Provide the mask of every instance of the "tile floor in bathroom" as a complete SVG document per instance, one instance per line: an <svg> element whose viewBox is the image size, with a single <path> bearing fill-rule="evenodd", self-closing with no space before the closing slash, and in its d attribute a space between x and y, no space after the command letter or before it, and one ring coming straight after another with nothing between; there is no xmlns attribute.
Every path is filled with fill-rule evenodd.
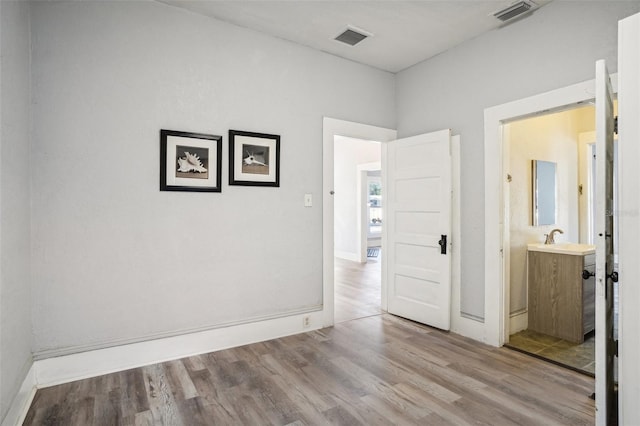
<svg viewBox="0 0 640 426"><path fill-rule="evenodd" d="M595 373L594 351L595 349L595 336L593 332L589 333L585 338L584 342L580 344L573 343L565 340L529 330L524 330L510 336L509 342L506 346L526 352L531 353L543 358L563 364L591 375Z"/></svg>
<svg viewBox="0 0 640 426"><path fill-rule="evenodd" d="M524 330L510 336L509 341L505 346L525 352L562 364L574 369L593 376L595 373L595 332L593 331L586 335L583 343L579 344L574 343L555 337L550 336L530 330ZM618 339L619 297L619 288L620 282L613 284L614 300L614 339ZM617 361L614 364L614 377L617 381Z"/></svg>

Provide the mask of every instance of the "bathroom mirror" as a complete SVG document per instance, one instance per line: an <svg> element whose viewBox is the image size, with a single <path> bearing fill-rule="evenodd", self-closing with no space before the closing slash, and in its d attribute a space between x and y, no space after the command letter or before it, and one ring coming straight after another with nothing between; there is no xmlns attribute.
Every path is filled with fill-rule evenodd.
<svg viewBox="0 0 640 426"><path fill-rule="evenodd" d="M556 163L547 161L536 160L532 160L532 222L533 226L551 225L556 224L556 198L557 194L556 185Z"/></svg>

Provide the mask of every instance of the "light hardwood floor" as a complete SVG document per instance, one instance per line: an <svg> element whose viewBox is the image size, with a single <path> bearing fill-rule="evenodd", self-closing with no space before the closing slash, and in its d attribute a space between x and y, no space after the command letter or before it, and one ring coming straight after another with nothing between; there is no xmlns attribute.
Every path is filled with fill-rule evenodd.
<svg viewBox="0 0 640 426"><path fill-rule="evenodd" d="M24 425L317 425L412 425L585 425L594 423L594 403L589 397L594 387L594 379L508 349L490 347L454 334L440 331L386 314L341 323L331 328L111 374L38 390Z"/></svg>
<svg viewBox="0 0 640 426"><path fill-rule="evenodd" d="M335 259L335 273L334 277L335 287L335 323L356 319L368 316L381 314L381 250L378 257L368 258L367 262L363 264L338 258Z"/></svg>

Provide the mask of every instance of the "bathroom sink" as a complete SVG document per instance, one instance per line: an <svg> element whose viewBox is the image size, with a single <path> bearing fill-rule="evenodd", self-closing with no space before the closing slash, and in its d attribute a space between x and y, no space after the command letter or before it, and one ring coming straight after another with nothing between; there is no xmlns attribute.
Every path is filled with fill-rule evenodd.
<svg viewBox="0 0 640 426"><path fill-rule="evenodd" d="M533 244L528 244L528 251L536 251L554 253L563 254L578 255L582 255L591 254L595 253L595 245L584 244L574 243L562 243L552 244L537 243Z"/></svg>

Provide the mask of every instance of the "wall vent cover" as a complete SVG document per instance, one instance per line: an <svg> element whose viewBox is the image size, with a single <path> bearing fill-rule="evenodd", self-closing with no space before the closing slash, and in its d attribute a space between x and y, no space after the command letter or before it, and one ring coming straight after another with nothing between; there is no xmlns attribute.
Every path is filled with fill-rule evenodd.
<svg viewBox="0 0 640 426"><path fill-rule="evenodd" d="M523 0L518 2L514 3L506 8L500 10L493 13L493 16L503 22L505 22L531 11L537 7L537 5L530 1Z"/></svg>
<svg viewBox="0 0 640 426"><path fill-rule="evenodd" d="M342 33L335 38L336 40L349 45L354 46L362 41L370 35L362 34L364 33L351 29L347 29Z"/></svg>

